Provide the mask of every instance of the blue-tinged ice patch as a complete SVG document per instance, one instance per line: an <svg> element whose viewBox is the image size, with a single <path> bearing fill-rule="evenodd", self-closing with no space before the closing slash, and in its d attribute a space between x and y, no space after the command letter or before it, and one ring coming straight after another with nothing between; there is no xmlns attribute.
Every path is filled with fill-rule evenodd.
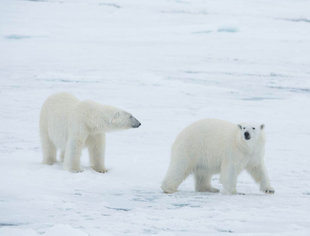
<svg viewBox="0 0 310 236"><path fill-rule="evenodd" d="M114 207L110 207L106 206L107 209L109 209L117 211L129 211L132 209L126 208Z"/></svg>
<svg viewBox="0 0 310 236"><path fill-rule="evenodd" d="M234 33L239 31L237 27L229 26L222 26L224 27L219 27L217 30L217 32L221 32Z"/></svg>
<svg viewBox="0 0 310 236"><path fill-rule="evenodd" d="M269 100L273 100L277 98L269 97L245 97L247 98L242 98L242 100L247 101L258 101Z"/></svg>
<svg viewBox="0 0 310 236"><path fill-rule="evenodd" d="M101 2L103 3L99 3L99 6L105 6L109 7L118 8L118 9L122 7L121 6L117 4L113 3L107 3Z"/></svg>
<svg viewBox="0 0 310 236"><path fill-rule="evenodd" d="M189 74L199 74L203 72L191 70L186 70L185 72L184 70L184 73Z"/></svg>
<svg viewBox="0 0 310 236"><path fill-rule="evenodd" d="M99 79L101 78L94 77L92 78L83 76L83 75L74 74L64 73L49 73L45 74L40 74L37 78L36 80L38 81L42 81L50 83L62 83L60 84L66 83L70 84L70 83L74 84L87 83L98 83L103 82Z"/></svg>
<svg viewBox="0 0 310 236"><path fill-rule="evenodd" d="M26 1L39 2L46 2L48 0L26 0Z"/></svg>
<svg viewBox="0 0 310 236"><path fill-rule="evenodd" d="M45 81L52 82L68 83L100 83L100 81L94 80L89 81L85 79L86 80L78 80L64 79L52 78L50 79L44 79Z"/></svg>
<svg viewBox="0 0 310 236"><path fill-rule="evenodd" d="M217 228L215 229L219 232L228 233L233 233L235 232L229 229L223 229Z"/></svg>
<svg viewBox="0 0 310 236"><path fill-rule="evenodd" d="M179 9L181 10L165 10L160 12L164 14L169 14L173 15L177 14L186 15L191 15L195 16L204 15L208 15L208 12L204 10L195 11L187 10Z"/></svg>
<svg viewBox="0 0 310 236"><path fill-rule="evenodd" d="M278 19L287 21L298 22L310 23L310 19L306 18L278 18Z"/></svg>
<svg viewBox="0 0 310 236"><path fill-rule="evenodd" d="M281 90L285 90L289 92L298 93L306 93L306 94L310 93L310 88L306 88L294 87L278 86L269 86L269 88Z"/></svg>
<svg viewBox="0 0 310 236"><path fill-rule="evenodd" d="M171 204L174 206L178 208L181 208L190 206L190 204L188 203L174 203L176 204Z"/></svg>
<svg viewBox="0 0 310 236"><path fill-rule="evenodd" d="M22 224L16 223L10 223L0 222L0 227L16 226L18 226Z"/></svg>
<svg viewBox="0 0 310 236"><path fill-rule="evenodd" d="M287 77L287 75L280 74L273 72L271 72L270 75L272 77Z"/></svg>
<svg viewBox="0 0 310 236"><path fill-rule="evenodd" d="M32 37L28 35L20 35L16 34L13 34L5 36L6 39L13 40L28 39Z"/></svg>
<svg viewBox="0 0 310 236"><path fill-rule="evenodd" d="M211 30L202 30L204 31L198 31L192 33L194 34L208 34L214 32Z"/></svg>

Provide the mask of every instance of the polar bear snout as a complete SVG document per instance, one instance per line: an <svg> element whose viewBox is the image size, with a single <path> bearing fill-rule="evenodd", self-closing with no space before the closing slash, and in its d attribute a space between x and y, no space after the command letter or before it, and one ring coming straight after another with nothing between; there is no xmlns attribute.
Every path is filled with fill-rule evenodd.
<svg viewBox="0 0 310 236"><path fill-rule="evenodd" d="M133 128L137 128L141 126L141 124L138 120L138 123L132 125Z"/></svg>
<svg viewBox="0 0 310 236"><path fill-rule="evenodd" d="M249 132L247 130L244 134L244 138L247 140L250 140L251 136Z"/></svg>
<svg viewBox="0 0 310 236"><path fill-rule="evenodd" d="M141 124L135 117L134 117L132 116L130 117L132 128L137 128L142 125Z"/></svg>

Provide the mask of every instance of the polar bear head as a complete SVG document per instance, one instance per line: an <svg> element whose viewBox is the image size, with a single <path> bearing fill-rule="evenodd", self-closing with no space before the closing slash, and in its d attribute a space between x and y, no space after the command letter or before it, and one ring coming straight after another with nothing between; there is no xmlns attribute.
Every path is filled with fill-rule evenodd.
<svg viewBox="0 0 310 236"><path fill-rule="evenodd" d="M237 125L240 130L241 140L242 140L247 143L251 143L255 142L263 136L264 129L265 125L264 124L258 125L256 124L242 123Z"/></svg>
<svg viewBox="0 0 310 236"><path fill-rule="evenodd" d="M125 129L134 128L138 128L141 124L134 116L127 112L122 110L117 110L119 111L115 111L110 122L111 126L110 128L115 129Z"/></svg>
<svg viewBox="0 0 310 236"><path fill-rule="evenodd" d="M129 113L125 111L115 107L104 105L88 100L79 103L76 116L81 116L81 118L85 123L91 133L109 132L110 131L127 129L132 128L137 128L142 124L138 120Z"/></svg>

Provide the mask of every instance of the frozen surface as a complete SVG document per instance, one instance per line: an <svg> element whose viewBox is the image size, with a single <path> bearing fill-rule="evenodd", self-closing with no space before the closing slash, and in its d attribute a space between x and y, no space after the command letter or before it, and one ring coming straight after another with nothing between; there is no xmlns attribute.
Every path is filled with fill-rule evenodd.
<svg viewBox="0 0 310 236"><path fill-rule="evenodd" d="M153 1L131 0L70 0L0 0L0 235L47 236L74 235L78 236L133 235L225 235L230 233L237 235L310 235L310 160L309 155L310 121L310 2L306 0L211 1L203 0L159 0ZM164 195L159 187L169 162L170 147L175 137L186 125L205 117L225 119L235 122L250 121L266 123L267 139L266 162L272 183L276 191L276 195L264 195L258 191L258 187L246 173L241 175L238 182L238 191L247 194L231 196L194 192L192 177L188 179L180 186L180 191L172 195ZM121 107L133 113L143 123L139 129L108 134L106 160L109 172L105 174L96 173L89 168L87 154L83 153L83 173L74 174L64 171L60 163L50 166L40 165L41 153L38 132L39 109L47 95L60 91L68 91L83 99L92 99L102 103ZM213 181L216 187L221 187L216 176Z"/></svg>

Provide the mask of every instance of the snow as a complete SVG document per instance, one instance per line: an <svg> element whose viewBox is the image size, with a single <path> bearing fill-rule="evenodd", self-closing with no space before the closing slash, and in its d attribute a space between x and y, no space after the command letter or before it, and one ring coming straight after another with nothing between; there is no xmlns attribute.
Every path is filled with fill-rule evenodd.
<svg viewBox="0 0 310 236"><path fill-rule="evenodd" d="M133 0L127 1L83 0L1 0L0 5L0 217L0 235L48 236L53 235L170 235L223 235L231 233L237 235L310 235L310 229L310 163L308 147L310 136L309 115L310 99L310 47L309 14L310 2L306 0L213 1L197 0L163 0L151 1ZM228 195L194 192L193 179L189 178L181 185L178 194L164 195L159 188L168 166L170 147L177 134L186 126L195 121L207 117L224 119L234 122L251 121L265 123L267 135L267 148L265 157L271 181L276 191L275 195L266 195L260 192L256 183L244 172L238 180L238 191L246 195ZM117 106L129 111L142 122L142 126L138 129L107 134L106 164L109 170L106 174L98 173L89 168L87 152L83 153L82 161L84 172L76 174L64 171L60 163L51 166L41 165L41 151L38 133L38 122L40 107L48 95L61 91L67 91L82 99L91 99L106 104ZM213 184L220 188L219 179L215 176Z"/></svg>

